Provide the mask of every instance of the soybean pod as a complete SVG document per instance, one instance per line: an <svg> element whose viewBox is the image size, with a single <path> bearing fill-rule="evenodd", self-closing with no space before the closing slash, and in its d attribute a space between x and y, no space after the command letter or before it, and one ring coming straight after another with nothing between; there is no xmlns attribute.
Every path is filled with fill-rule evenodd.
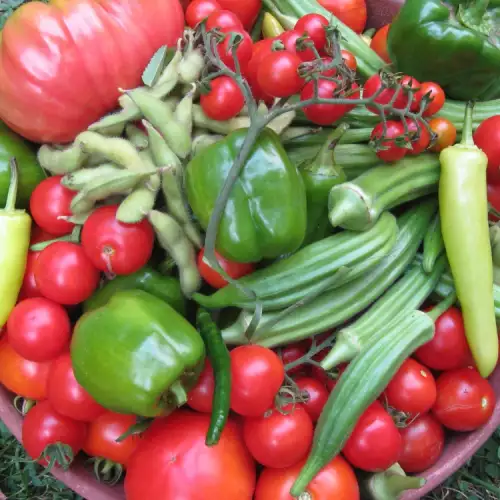
<svg viewBox="0 0 500 500"><path fill-rule="evenodd" d="M441 230L440 216L438 212L432 222L424 238L423 247L423 253L424 257L422 266L425 272L431 273L438 258L445 252L444 243Z"/></svg>
<svg viewBox="0 0 500 500"><path fill-rule="evenodd" d="M88 156L81 146L77 139L73 144L64 148L59 148L45 144L40 147L37 154L38 160L42 168L55 175L63 175L77 170L83 166Z"/></svg>
<svg viewBox="0 0 500 500"><path fill-rule="evenodd" d="M125 128L125 133L127 138L136 149L141 150L145 150L148 146L148 139L147 134L134 124L128 124Z"/></svg>
<svg viewBox="0 0 500 500"><path fill-rule="evenodd" d="M121 169L115 165L108 163L109 164L104 164L94 168L84 168L71 173L66 174L61 180L61 185L62 185L71 190L78 191L82 189L90 182L117 172Z"/></svg>

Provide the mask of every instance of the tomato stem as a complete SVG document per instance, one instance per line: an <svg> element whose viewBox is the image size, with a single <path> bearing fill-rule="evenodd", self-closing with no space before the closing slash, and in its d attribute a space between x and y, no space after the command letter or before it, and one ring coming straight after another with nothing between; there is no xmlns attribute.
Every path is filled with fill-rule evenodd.
<svg viewBox="0 0 500 500"><path fill-rule="evenodd" d="M445 299L439 303L431 310L426 314L432 318L434 322L447 310L456 302L457 298L456 294L457 293L453 292Z"/></svg>

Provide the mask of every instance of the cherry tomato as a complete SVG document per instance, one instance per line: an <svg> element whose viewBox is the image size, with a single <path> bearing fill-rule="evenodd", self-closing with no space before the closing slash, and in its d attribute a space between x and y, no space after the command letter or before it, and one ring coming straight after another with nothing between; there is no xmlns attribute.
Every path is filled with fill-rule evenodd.
<svg viewBox="0 0 500 500"><path fill-rule="evenodd" d="M500 115L495 115L483 121L476 130L473 136L474 142L478 147L484 151L488 158L488 165L487 174L488 182L492 184L500 184Z"/></svg>
<svg viewBox="0 0 500 500"><path fill-rule="evenodd" d="M436 400L436 382L430 370L413 359L409 358L402 365L386 388L384 393L388 404L393 408L399 411L407 413L411 415L422 414L430 410Z"/></svg>
<svg viewBox="0 0 500 500"><path fill-rule="evenodd" d="M193 0L187 7L185 15L186 23L189 27L194 28L211 14L221 9L220 5L217 1L213 0Z"/></svg>
<svg viewBox="0 0 500 500"><path fill-rule="evenodd" d="M379 74L375 74L366 80L363 90L363 98L369 98L378 93L380 89L386 86ZM388 104L394 97L396 89L387 87L383 89L379 95L375 98L374 102L383 105ZM408 103L408 96L405 92L403 87L398 92L397 96L392 106L395 109L405 109ZM366 105L367 109L374 113L378 114L377 108L371 105Z"/></svg>
<svg viewBox="0 0 500 500"><path fill-rule="evenodd" d="M437 399L432 411L441 424L454 431L473 431L486 423L493 413L496 399L494 391L488 381L482 378L475 368L468 367L444 372L437 378Z"/></svg>
<svg viewBox="0 0 500 500"><path fill-rule="evenodd" d="M269 349L258 345L246 345L237 347L230 352L232 385L231 390L231 409L244 416L260 416L273 406L274 399L284 380L285 373L283 365L276 353Z"/></svg>
<svg viewBox="0 0 500 500"><path fill-rule="evenodd" d="M302 62L309 62L316 59L316 53L309 47L308 47L306 42L311 41L309 37L305 37L302 33L296 30L290 30L283 33L277 37L283 44L286 51L295 54L300 58Z"/></svg>
<svg viewBox="0 0 500 500"><path fill-rule="evenodd" d="M355 56L350 52L346 50L341 50L341 54L344 61L347 67L353 71L357 71L357 61Z"/></svg>
<svg viewBox="0 0 500 500"><path fill-rule="evenodd" d="M414 120L406 118L406 121L409 131L412 135L413 140L411 141L412 149L407 150L407 155L418 155L425 151L428 147L430 143L431 136L427 128L421 122L417 125ZM418 139L415 138L418 136Z"/></svg>
<svg viewBox="0 0 500 500"><path fill-rule="evenodd" d="M443 428L439 422L429 413L425 413L410 423L407 427L400 429L403 443L402 452L398 460L399 465L404 469L406 473L420 473L435 464L441 455L444 447L445 435Z"/></svg>
<svg viewBox="0 0 500 500"><path fill-rule="evenodd" d="M29 360L38 362L49 361L59 356L69 345L71 326L68 314L64 307L46 298L39 297L23 300L16 305L10 315L7 322L8 338L11 345L21 356Z"/></svg>
<svg viewBox="0 0 500 500"><path fill-rule="evenodd" d="M248 449L256 461L267 467L279 468L290 467L305 458L311 446L314 430L312 420L301 404L290 405L285 406L281 411L274 409L259 417L250 417L245 419L243 429L244 441Z"/></svg>
<svg viewBox="0 0 500 500"><path fill-rule="evenodd" d="M53 176L45 179L35 188L30 197L30 212L35 222L40 228L56 237L70 233L74 229L74 224L58 218L61 216L71 216L70 204L76 193L61 185L60 181L63 176Z"/></svg>
<svg viewBox="0 0 500 500"><path fill-rule="evenodd" d="M388 33L390 28L390 24L388 24L379 29L374 35L370 43L370 47L385 63L391 64L391 60L387 48L387 41Z"/></svg>
<svg viewBox="0 0 500 500"><path fill-rule="evenodd" d="M4 336L0 341L0 383L13 393L27 399L38 400L44 400L47 396L47 383L51 362L42 362L40 363L27 360L19 355L7 341Z"/></svg>
<svg viewBox="0 0 500 500"><path fill-rule="evenodd" d="M70 354L66 352L53 362L47 382L48 398L55 410L62 415L76 420L89 422L93 420L103 413L105 409L95 401L77 381L73 371Z"/></svg>
<svg viewBox="0 0 500 500"><path fill-rule="evenodd" d="M303 404L303 406L308 413L313 422L317 421L328 399L329 393L324 384L323 384L317 379L309 377L299 377L294 380L299 389L303 392L307 399Z"/></svg>
<svg viewBox="0 0 500 500"><path fill-rule="evenodd" d="M359 500L360 496L358 483L352 467L339 455L323 467L320 471L308 485L303 497L313 500ZM255 492L255 500L294 500L289 491L306 462L302 461L288 468L273 469L269 468L263 470L259 477Z"/></svg>
<svg viewBox="0 0 500 500"><path fill-rule="evenodd" d="M453 123L448 120L444 118L439 117L431 119L428 123L433 133L437 135L437 137L433 145L430 149L433 152L439 152L446 148L455 144L456 140L457 132L456 128Z"/></svg>
<svg viewBox="0 0 500 500"><path fill-rule="evenodd" d="M487 196L488 202L495 211L500 212L500 185L496 184L487 184ZM493 214L494 213L489 213L489 219L494 222L496 222L500 219Z"/></svg>
<svg viewBox="0 0 500 500"><path fill-rule="evenodd" d="M116 219L116 213L119 205L108 205L96 209L85 222L81 234L81 240L82 246L92 263L97 269L120 275L132 274L140 269L147 263L151 256L154 244L154 231L147 218L136 224L128 224L120 222Z"/></svg>
<svg viewBox="0 0 500 500"><path fill-rule="evenodd" d="M26 451L31 458L35 460L39 458L47 447L47 446L59 443L69 446L72 450L75 457L82 448L84 444L87 432L87 426L84 422L80 422L58 414L53 408L49 401L42 401L34 406L27 414L23 421L22 428L22 443ZM48 461L42 457L39 461L42 465L48 465ZM55 465L58 466L63 464L56 463Z"/></svg>
<svg viewBox="0 0 500 500"><path fill-rule="evenodd" d="M423 82L420 86L420 90L416 93L415 98L414 105L412 106L414 110L419 110L422 99L425 95L429 94L432 99L427 106L424 112L423 111L423 116L431 116L435 114L440 111L444 104L446 98L443 90L438 84L431 82Z"/></svg>
<svg viewBox="0 0 500 500"><path fill-rule="evenodd" d="M215 384L212 367L209 360L206 358L204 368L201 373L194 388L189 391L187 405L194 410L204 413L211 413L212 409L214 388Z"/></svg>
<svg viewBox="0 0 500 500"><path fill-rule="evenodd" d="M231 43L231 32L238 33L243 37L236 50L236 55L240 66L244 71L252 56L252 40L249 34L242 29L228 28L224 28L219 31L226 35L225 39L218 44L217 49L221 61L230 69L235 70L235 62L233 56L233 51Z"/></svg>
<svg viewBox="0 0 500 500"><path fill-rule="evenodd" d="M236 14L247 30L252 28L257 18L262 6L262 0L247 0L243 1L239 0L218 0L223 9L226 9Z"/></svg>
<svg viewBox="0 0 500 500"><path fill-rule="evenodd" d="M395 463L399 458L402 448L402 438L392 418L378 401L374 401L367 409L358 421L351 435L344 446L343 453L347 459L353 466L363 470L372 472L385 470Z"/></svg>
<svg viewBox="0 0 500 500"><path fill-rule="evenodd" d="M279 352L280 357L284 366L297 360L303 357L308 351L308 345L304 342L296 342L282 347ZM289 375L300 373L304 369L304 365L302 364L288 370Z"/></svg>
<svg viewBox="0 0 500 500"><path fill-rule="evenodd" d="M260 87L265 93L275 97L287 97L300 92L305 83L298 73L298 68L302 61L297 55L287 51L276 51L270 53L262 60L257 72L257 79Z"/></svg>
<svg viewBox="0 0 500 500"><path fill-rule="evenodd" d="M417 94L421 87L421 85L419 81L412 77L407 75L405 75L400 79L400 83L407 92L412 91L412 103L410 109L414 107ZM409 99L409 94L407 99Z"/></svg>
<svg viewBox="0 0 500 500"><path fill-rule="evenodd" d="M36 283L43 296L63 305L74 305L82 302L89 298L98 286L100 276L99 272L92 263L81 246L73 243L60 241L53 243L41 251L35 263L34 271Z"/></svg>
<svg viewBox="0 0 500 500"><path fill-rule="evenodd" d="M309 120L318 125L330 125L341 118L347 113L355 107L355 104L351 105L337 104L312 104L303 108L303 112ZM337 91L337 82L318 78L318 96L322 98L331 98L336 97ZM310 81L305 86L300 95L301 100L305 101L314 97L314 82ZM349 99L355 99L359 98L359 92L357 84L353 83L352 87L355 91L347 97Z"/></svg>
<svg viewBox="0 0 500 500"><path fill-rule="evenodd" d="M390 120L386 120L386 130L384 135L384 127L383 123L377 124L372 131L371 136L371 141L383 137L384 137L381 146L387 149L380 149L376 151L376 155L382 160L386 162L393 162L401 159L406 155L409 150L406 148L398 145L396 141L397 138L401 138L404 134L405 130L401 122Z"/></svg>
<svg viewBox="0 0 500 500"><path fill-rule="evenodd" d="M106 411L93 420L89 426L87 436L83 447L83 451L90 456L105 458L126 467L132 455L140 442L140 436L135 434L130 435L118 443L116 440L137 423L137 416L121 414Z"/></svg>
<svg viewBox="0 0 500 500"><path fill-rule="evenodd" d="M329 25L329 21L323 16L319 14L311 13L303 16L298 20L293 29L303 35L307 35L313 42L315 47L318 51L322 51L325 47L327 41L325 28Z"/></svg>
<svg viewBox="0 0 500 500"><path fill-rule="evenodd" d="M56 236L45 231L41 228L39 226L33 225L32 228L31 232L30 245L33 245L42 242L51 240L56 238L58 236Z"/></svg>
<svg viewBox="0 0 500 500"><path fill-rule="evenodd" d="M202 94L200 98L200 103L205 114L212 119L222 121L231 119L240 113L245 103L244 96L237 83L231 78L227 76L221 76L214 79L210 82L210 91L206 94Z"/></svg>
<svg viewBox="0 0 500 500"><path fill-rule="evenodd" d="M331 13L347 26L357 33L362 33L365 28L367 20L367 9L365 0L318 0L318 3Z"/></svg>
<svg viewBox="0 0 500 500"><path fill-rule="evenodd" d="M472 355L465 334L465 330L463 318L461 311L457 308L451 307L438 317L435 323L435 334L431 340L416 350L414 354L415 358L428 367L434 370L443 371L463 368L472 364Z"/></svg>
<svg viewBox="0 0 500 500"><path fill-rule="evenodd" d="M228 10L216 10L208 16L206 23L206 30L209 31L213 29L220 29L239 30L243 29L243 25L237 16L232 12Z"/></svg>
<svg viewBox="0 0 500 500"><path fill-rule="evenodd" d="M201 249L198 255L198 269L203 279L211 286L218 289L222 288L228 284L226 280L210 266L204 256L204 249ZM250 263L239 263L227 260L215 251L215 254L217 261L224 271L233 279L238 279L254 271L254 265Z"/></svg>
<svg viewBox="0 0 500 500"><path fill-rule="evenodd" d="M245 69L244 74L251 88L254 97L256 101L263 101L269 104L272 104L273 98L265 93L261 88L258 82L257 73L263 58L271 52L271 49L274 39L264 39L254 44L251 58Z"/></svg>

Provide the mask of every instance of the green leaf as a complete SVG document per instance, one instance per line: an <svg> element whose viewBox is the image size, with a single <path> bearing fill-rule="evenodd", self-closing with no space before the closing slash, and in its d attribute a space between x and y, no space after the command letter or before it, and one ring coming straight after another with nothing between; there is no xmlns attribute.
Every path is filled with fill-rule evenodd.
<svg viewBox="0 0 500 500"><path fill-rule="evenodd" d="M155 85L163 70L173 57L176 51L172 48L168 49L166 45L164 45L157 50L151 59L147 66L142 75L142 80L145 85L151 87Z"/></svg>

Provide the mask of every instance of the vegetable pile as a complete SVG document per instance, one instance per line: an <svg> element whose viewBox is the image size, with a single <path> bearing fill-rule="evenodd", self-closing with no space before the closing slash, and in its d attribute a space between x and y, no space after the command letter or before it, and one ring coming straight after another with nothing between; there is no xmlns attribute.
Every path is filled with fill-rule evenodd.
<svg viewBox="0 0 500 500"><path fill-rule="evenodd" d="M497 97L499 47L495 36L486 39L481 29L494 19L497 11L486 2L449 2L454 21L442 2L409 0L391 25L364 35L367 8L362 1L349 12L339 2L304 0L192 0L183 11L177 0L69 0L65 9L60 2L24 4L7 20L0 41L0 146L0 230L1 294L0 383L15 395L14 404L23 416L22 441L29 455L44 466L68 469L80 451L88 455L97 479L113 486L125 476L125 498L230 500L343 499L396 500L404 491L423 487L425 471L439 461L449 432L473 432L489 422L497 400L488 378L498 366L500 302L500 101L468 102L454 101ZM441 57L423 59L415 48L443 43L434 24L457 31ZM474 74L464 56L478 53ZM30 37L18 39L28 25Z"/></svg>

